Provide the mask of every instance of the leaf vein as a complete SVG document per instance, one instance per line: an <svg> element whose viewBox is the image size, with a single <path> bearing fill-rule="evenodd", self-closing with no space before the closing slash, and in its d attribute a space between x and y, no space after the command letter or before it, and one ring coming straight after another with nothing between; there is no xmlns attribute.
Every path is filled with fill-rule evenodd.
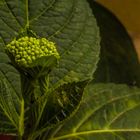
<svg viewBox="0 0 140 140"><path fill-rule="evenodd" d="M120 97L117 97L112 100L109 100L109 101L94 109L87 115L86 114L84 118L80 120L79 124L76 126L75 127L73 131L74 132L75 132L79 129L82 124L83 126L84 121L85 123L87 119L88 120L90 117L90 116L94 114L94 115L97 113L94 113L101 109L108 104L110 104L114 102L115 101L121 100L127 97L130 97L136 95L140 95L140 93L137 93L133 94L130 95L130 94Z"/></svg>
<svg viewBox="0 0 140 140"><path fill-rule="evenodd" d="M22 28L22 26L16 17L9 5L7 1L6 0L2 0L5 2L6 6L10 13L12 17L13 15L13 17L20 27Z"/></svg>
<svg viewBox="0 0 140 140"><path fill-rule="evenodd" d="M56 2L56 0L52 0L52 1L40 14L34 18L29 21L31 23L35 20L37 20L39 18L52 7L53 7L53 6Z"/></svg>

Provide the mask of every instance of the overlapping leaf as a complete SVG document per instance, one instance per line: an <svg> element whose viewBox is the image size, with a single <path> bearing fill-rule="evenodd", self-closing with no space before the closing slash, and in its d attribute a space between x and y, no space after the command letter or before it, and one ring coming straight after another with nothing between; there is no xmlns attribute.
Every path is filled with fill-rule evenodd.
<svg viewBox="0 0 140 140"><path fill-rule="evenodd" d="M20 129L21 131L25 130L23 128L23 116L24 104L22 100L21 90L20 81L20 77L18 72L11 66L7 64L1 63L0 66L0 133L16 134L19 133Z"/></svg>
<svg viewBox="0 0 140 140"><path fill-rule="evenodd" d="M95 84L97 85L90 84L86 89L82 103L78 111L74 117L73 117L63 125L60 126L53 131L48 139L53 140L87 140L94 140L92 139L101 140L138 140L140 136L140 117L139 119L140 111L140 89L136 88L132 88L125 85L105 84Z"/></svg>

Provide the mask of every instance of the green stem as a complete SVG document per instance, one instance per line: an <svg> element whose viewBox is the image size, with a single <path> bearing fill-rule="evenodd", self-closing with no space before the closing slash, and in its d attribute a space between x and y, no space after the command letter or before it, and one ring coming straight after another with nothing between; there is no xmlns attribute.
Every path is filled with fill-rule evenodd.
<svg viewBox="0 0 140 140"><path fill-rule="evenodd" d="M48 100L47 101L47 97L46 100L44 100L42 104L39 104L39 109L40 107L39 111L40 110L38 115L37 120L35 124L34 130L36 130L36 129L39 124L43 113ZM49 76L48 74L46 82L44 86L45 90L45 94L48 94L49 82ZM43 86L43 85L42 84L42 86ZM39 103L40 103L40 102L39 101Z"/></svg>
<svg viewBox="0 0 140 140"><path fill-rule="evenodd" d="M24 99L22 99L21 104L21 109L19 121L19 133L21 137L23 136L24 132Z"/></svg>
<svg viewBox="0 0 140 140"><path fill-rule="evenodd" d="M26 0L26 21L27 19L26 23L26 27L29 28L29 8L28 4L29 4L28 0Z"/></svg>

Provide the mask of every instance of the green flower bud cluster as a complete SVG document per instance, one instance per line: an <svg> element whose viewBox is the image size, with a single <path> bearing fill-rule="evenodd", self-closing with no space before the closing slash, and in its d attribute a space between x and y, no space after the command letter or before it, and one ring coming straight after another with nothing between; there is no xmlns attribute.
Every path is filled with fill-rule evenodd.
<svg viewBox="0 0 140 140"><path fill-rule="evenodd" d="M13 57L14 55L15 62L19 65L25 67L30 67L30 66L33 62L39 58L40 58L44 56L53 56L57 58L58 59L60 58L59 54L56 49L56 47L54 43L50 41L45 38L42 38L38 39L31 37L26 37L28 36L24 37L23 37L17 40L14 40L6 46L6 51L7 49L8 53L12 54Z"/></svg>

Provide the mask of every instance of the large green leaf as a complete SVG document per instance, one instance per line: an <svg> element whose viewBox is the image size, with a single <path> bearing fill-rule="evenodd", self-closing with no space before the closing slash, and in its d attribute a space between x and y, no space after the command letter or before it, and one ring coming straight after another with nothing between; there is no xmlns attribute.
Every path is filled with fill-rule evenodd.
<svg viewBox="0 0 140 140"><path fill-rule="evenodd" d="M83 81L88 79L92 77L92 75L96 68L96 64L98 60L99 50L99 31L97 26L96 21L92 13L86 0L65 0L67 1L61 0L39 0L41 1L35 0L19 0L21 1L15 0L0 0L0 36L2 41L6 44L19 35L19 32L24 30L27 27L34 32L40 37L45 37L55 42L58 47L58 50L61 56L61 59L58 67L53 70L51 74L51 79L52 83L57 83L59 80L59 84L70 82L79 81Z"/></svg>
<svg viewBox="0 0 140 140"><path fill-rule="evenodd" d="M0 47L0 133L14 135L18 133L23 133L23 115L21 111L21 107L25 106L24 105L23 101L22 101L20 81L20 76L16 69L9 64L7 64L11 62L8 56L5 52L4 48L6 44L6 42L11 40L17 33L18 32L14 31L18 29L18 25L16 29L16 24L14 21L14 17L11 11L11 13L10 14L10 9L7 8L9 7L8 3L4 2L5 1L0 1Z"/></svg>
<svg viewBox="0 0 140 140"><path fill-rule="evenodd" d="M109 82L122 83L126 83L130 85L135 85L140 86L140 65L138 61L136 52L134 48L134 46L131 40L124 27L123 26L113 14L105 8L92 0L87 0L89 1L94 14L97 20L98 24L100 28L101 40L101 49L100 60L98 66L98 68L94 76L94 82Z"/></svg>
<svg viewBox="0 0 140 140"><path fill-rule="evenodd" d="M20 78L19 74L16 70L16 69L9 65L8 64L0 63L0 133L16 134L19 133L22 135L24 130L23 120L24 120L23 116L24 106L24 102L22 98L20 82Z"/></svg>
<svg viewBox="0 0 140 140"><path fill-rule="evenodd" d="M53 140L94 140L92 139L101 140L138 140L140 136L140 89L134 87L134 88L129 87L125 85L107 84L97 84L95 85L91 84L87 86L87 87L80 107L76 114L68 121L66 122L62 125L58 127L53 131L51 133L48 139Z"/></svg>
<svg viewBox="0 0 140 140"><path fill-rule="evenodd" d="M33 0L29 2L29 23L30 27L38 36L42 37L46 37L53 41L57 43L59 54L60 52L61 58L59 64L51 73L51 78L52 83L59 84L70 82L79 81L83 81L91 78L94 71L95 71L99 53L99 31L97 27L95 19L86 1L87 0L47 0L43 1Z"/></svg>

